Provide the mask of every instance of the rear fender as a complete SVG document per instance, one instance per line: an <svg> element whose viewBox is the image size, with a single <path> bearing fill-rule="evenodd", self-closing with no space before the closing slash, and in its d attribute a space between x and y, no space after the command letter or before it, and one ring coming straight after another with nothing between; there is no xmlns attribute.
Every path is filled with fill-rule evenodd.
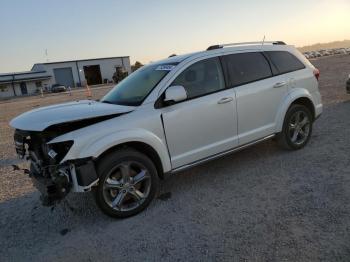
<svg viewBox="0 0 350 262"><path fill-rule="evenodd" d="M277 114L275 122L276 122L276 133L278 133L282 131L285 116L289 108L293 102L300 98L308 98L312 103L315 109L315 102L311 94L306 89L300 88L294 88L291 92L287 94L282 103Z"/></svg>

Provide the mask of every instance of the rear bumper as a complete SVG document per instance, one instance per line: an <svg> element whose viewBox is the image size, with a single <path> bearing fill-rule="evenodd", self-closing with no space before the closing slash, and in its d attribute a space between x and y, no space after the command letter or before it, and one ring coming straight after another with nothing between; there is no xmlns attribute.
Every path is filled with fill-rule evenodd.
<svg viewBox="0 0 350 262"><path fill-rule="evenodd" d="M319 118L323 111L323 107L321 95L319 91L318 90L312 93L311 94L311 98L314 105L315 115L315 120Z"/></svg>
<svg viewBox="0 0 350 262"><path fill-rule="evenodd" d="M315 108L315 120L318 119L321 115L323 111L323 106L322 104L318 104Z"/></svg>

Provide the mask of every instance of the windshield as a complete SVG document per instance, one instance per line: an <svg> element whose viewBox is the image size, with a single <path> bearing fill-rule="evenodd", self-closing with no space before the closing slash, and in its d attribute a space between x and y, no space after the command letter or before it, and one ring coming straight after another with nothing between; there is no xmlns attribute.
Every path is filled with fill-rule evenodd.
<svg viewBox="0 0 350 262"><path fill-rule="evenodd" d="M152 65L145 66L139 69L130 75L118 84L101 99L101 102L108 103L131 106L136 106L140 105L143 101L158 83L175 67L175 64L169 64L163 65L158 64Z"/></svg>

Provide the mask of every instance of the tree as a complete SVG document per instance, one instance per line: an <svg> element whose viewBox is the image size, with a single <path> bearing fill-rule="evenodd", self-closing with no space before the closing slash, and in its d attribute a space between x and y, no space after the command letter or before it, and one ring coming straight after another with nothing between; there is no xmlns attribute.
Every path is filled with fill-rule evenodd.
<svg viewBox="0 0 350 262"><path fill-rule="evenodd" d="M128 74L129 73L122 68L124 67L118 66L120 67L116 67L116 71L113 75L113 77L112 77L115 83L118 83L124 79Z"/></svg>
<svg viewBox="0 0 350 262"><path fill-rule="evenodd" d="M134 65L131 66L131 68L132 72L133 72L142 67L143 65L141 62L137 61L136 61Z"/></svg>

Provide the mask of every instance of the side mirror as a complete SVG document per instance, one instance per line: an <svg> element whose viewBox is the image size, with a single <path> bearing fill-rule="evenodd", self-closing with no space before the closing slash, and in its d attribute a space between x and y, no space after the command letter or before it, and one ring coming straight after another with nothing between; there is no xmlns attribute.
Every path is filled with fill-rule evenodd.
<svg viewBox="0 0 350 262"><path fill-rule="evenodd" d="M187 93L184 87L179 85L177 86L169 86L165 92L165 96L164 101L167 102L179 102L187 99Z"/></svg>

